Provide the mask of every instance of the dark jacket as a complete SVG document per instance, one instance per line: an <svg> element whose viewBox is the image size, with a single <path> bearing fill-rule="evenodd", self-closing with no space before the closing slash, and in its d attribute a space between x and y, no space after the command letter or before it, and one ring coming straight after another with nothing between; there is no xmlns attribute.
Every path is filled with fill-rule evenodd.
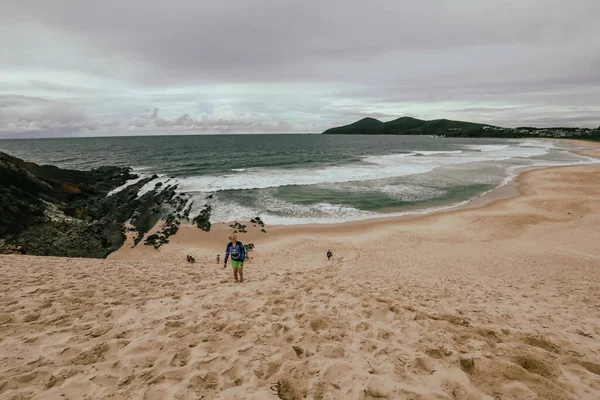
<svg viewBox="0 0 600 400"><path fill-rule="evenodd" d="M243 243L238 241L235 247L231 242L227 244L226 252L224 260L224 263L226 263L231 253L231 259L234 261L242 262L245 260L246 252Z"/></svg>

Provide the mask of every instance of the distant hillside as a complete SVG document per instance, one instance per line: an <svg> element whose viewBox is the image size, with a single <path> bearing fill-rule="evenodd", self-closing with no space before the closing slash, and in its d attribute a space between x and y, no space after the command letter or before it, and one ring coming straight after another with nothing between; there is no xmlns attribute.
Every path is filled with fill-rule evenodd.
<svg viewBox="0 0 600 400"><path fill-rule="evenodd" d="M484 127L492 127L489 125L479 124L470 122L454 121L443 119L426 121L410 117L402 117L385 123L373 118L364 118L352 124L344 126L332 128L325 131L324 134L364 134L407 135L419 135L473 133L482 131Z"/></svg>
<svg viewBox="0 0 600 400"><path fill-rule="evenodd" d="M504 138L537 137L576 138L594 140L600 140L600 129L576 128L534 128L530 127L512 128L507 128L478 123L440 119L427 121L409 117L402 117L385 123L373 118L365 118L348 125L328 129L323 134L375 135L433 135L449 137L493 137Z"/></svg>
<svg viewBox="0 0 600 400"><path fill-rule="evenodd" d="M329 129L323 133L325 134L378 134L384 126L385 124L377 119L371 118L365 118L348 125Z"/></svg>

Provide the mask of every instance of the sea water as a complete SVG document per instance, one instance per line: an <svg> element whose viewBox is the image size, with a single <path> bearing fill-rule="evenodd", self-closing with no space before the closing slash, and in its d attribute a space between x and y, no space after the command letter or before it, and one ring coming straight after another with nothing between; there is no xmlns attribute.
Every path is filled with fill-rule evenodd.
<svg viewBox="0 0 600 400"><path fill-rule="evenodd" d="M176 185L179 192L189 193L193 202L191 216L197 214L206 203L213 207L211 222L244 221L259 215L267 224L332 223L424 212L453 206L465 202L509 181L522 167L580 164L594 162L589 158L573 154L574 147L563 142L534 140L457 139L422 136L254 135L207 135L4 140L0 141L0 150L29 161L75 169L89 169L104 165L129 166L142 178L156 174L160 177L146 185L139 194L152 190L158 181L166 185Z"/></svg>

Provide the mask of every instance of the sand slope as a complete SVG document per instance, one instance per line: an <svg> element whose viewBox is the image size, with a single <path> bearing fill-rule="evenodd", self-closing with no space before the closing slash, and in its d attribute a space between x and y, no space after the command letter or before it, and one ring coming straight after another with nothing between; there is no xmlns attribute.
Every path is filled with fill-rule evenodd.
<svg viewBox="0 0 600 400"><path fill-rule="evenodd" d="M215 244L182 240L136 260L98 260L0 256L0 399L380 399L600 399L600 167L590 166L532 171L520 177L522 197L497 202L483 208L458 211L411 221L329 230L258 237L254 259L245 267L247 282L242 285L233 284L230 270L214 264ZM200 262L192 266L183 261L186 253L193 253ZM323 249L331 247L336 257L328 264Z"/></svg>

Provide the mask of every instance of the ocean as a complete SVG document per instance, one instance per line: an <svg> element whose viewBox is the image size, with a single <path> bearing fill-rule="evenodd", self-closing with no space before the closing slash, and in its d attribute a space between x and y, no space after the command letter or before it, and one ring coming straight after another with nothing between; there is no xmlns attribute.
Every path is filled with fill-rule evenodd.
<svg viewBox="0 0 600 400"><path fill-rule="evenodd" d="M160 177L143 188L140 193L153 189L156 182L178 186L178 191L191 194L194 205L190 215L194 217L207 202L213 209L211 222L244 221L259 215L267 224L331 223L428 212L461 204L509 181L523 167L579 164L594 162L589 158L571 153L574 147L565 143L531 140L459 139L420 136L255 135L210 135L0 140L0 150L29 161L75 169L89 169L104 165L129 166L143 178L155 174Z"/></svg>

